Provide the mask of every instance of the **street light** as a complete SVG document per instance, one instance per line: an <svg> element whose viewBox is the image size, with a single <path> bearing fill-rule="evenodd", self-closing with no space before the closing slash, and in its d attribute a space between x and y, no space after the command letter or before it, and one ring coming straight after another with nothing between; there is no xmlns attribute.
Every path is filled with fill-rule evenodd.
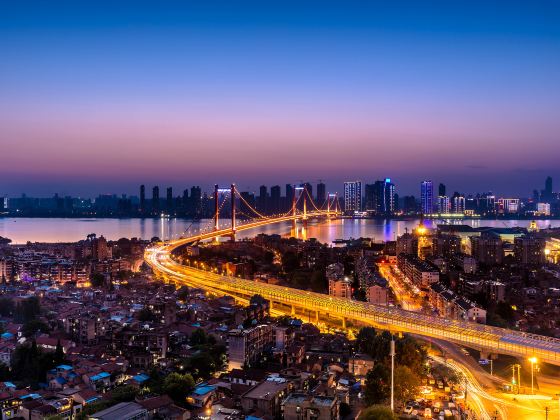
<svg viewBox="0 0 560 420"><path fill-rule="evenodd" d="M394 335L392 335L391 338L390 348L391 364L391 411L395 412L394 411L394 370L395 348L395 344Z"/></svg>
<svg viewBox="0 0 560 420"><path fill-rule="evenodd" d="M533 356L534 357L529 358L529 360L531 364L531 389L533 395L534 393L534 368L535 362L536 364L538 360L537 358Z"/></svg>

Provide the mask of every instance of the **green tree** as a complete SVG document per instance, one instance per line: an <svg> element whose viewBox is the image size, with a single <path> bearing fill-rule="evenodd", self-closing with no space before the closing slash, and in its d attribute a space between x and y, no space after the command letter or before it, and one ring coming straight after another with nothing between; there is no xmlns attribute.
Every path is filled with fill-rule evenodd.
<svg viewBox="0 0 560 420"><path fill-rule="evenodd" d="M394 373L394 394L397 401L405 402L411 399L415 396L420 385L420 379L409 367L405 366L396 366Z"/></svg>
<svg viewBox="0 0 560 420"><path fill-rule="evenodd" d="M195 384L193 377L189 374L180 374L175 372L170 374L164 379L163 386L163 392L173 399L177 403L184 404L186 398L194 388Z"/></svg>
<svg viewBox="0 0 560 420"><path fill-rule="evenodd" d="M139 392L138 388L131 385L125 385L114 388L111 392L111 398L114 403L123 402L133 401L136 396Z"/></svg>
<svg viewBox="0 0 560 420"><path fill-rule="evenodd" d="M382 363L376 363L372 369L366 374L365 395L365 400L368 405L378 404L386 401L390 394L390 370Z"/></svg>
<svg viewBox="0 0 560 420"><path fill-rule="evenodd" d="M418 344L418 342L409 336L404 336L404 337L396 341L396 361L398 365L403 365L409 367L415 374L421 374L424 370L427 355L425 349Z"/></svg>
<svg viewBox="0 0 560 420"><path fill-rule="evenodd" d="M367 408L359 415L358 420L395 420L398 418L394 414L389 407L381 405L374 405Z"/></svg>

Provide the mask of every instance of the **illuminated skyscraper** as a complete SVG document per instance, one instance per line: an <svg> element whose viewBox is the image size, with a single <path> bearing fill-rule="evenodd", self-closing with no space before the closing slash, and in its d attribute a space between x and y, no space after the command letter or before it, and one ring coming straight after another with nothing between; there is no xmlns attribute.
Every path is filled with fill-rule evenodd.
<svg viewBox="0 0 560 420"><path fill-rule="evenodd" d="M344 183L344 209L346 213L352 213L358 211L358 212L362 211L362 207L361 203L362 199L362 181L350 181Z"/></svg>
<svg viewBox="0 0 560 420"><path fill-rule="evenodd" d="M421 212L424 214L431 214L434 208L433 201L433 182L430 180L421 182Z"/></svg>

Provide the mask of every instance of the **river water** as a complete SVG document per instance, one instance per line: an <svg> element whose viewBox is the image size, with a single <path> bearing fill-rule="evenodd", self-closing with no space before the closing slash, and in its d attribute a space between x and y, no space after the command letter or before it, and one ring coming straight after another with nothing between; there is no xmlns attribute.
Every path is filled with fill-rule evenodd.
<svg viewBox="0 0 560 420"><path fill-rule="evenodd" d="M193 221L179 218L163 219L126 219L94 218L90 219L68 218L0 218L0 236L12 239L13 243L20 244L27 242L71 242L83 239L92 232L111 240L134 237L148 239L156 236L162 239L175 238L186 233L193 234L212 225L212 220ZM373 238L377 241L393 240L407 229L411 229L418 225L418 220L339 219L328 221L311 221L305 234L309 238L316 238L322 242L329 243L336 239L345 239L363 237ZM486 226L499 227L528 227L530 220L463 220L449 222L456 224L466 224L476 227ZM291 230L291 223L282 223L238 233L238 238L251 237L261 232L289 235ZM536 223L542 228L550 226L560 227L560 220L540 220ZM445 222L441 221L425 221L426 227L435 227L436 224ZM228 220L223 220L223 227L227 226ZM297 235L302 236L302 230L298 229Z"/></svg>

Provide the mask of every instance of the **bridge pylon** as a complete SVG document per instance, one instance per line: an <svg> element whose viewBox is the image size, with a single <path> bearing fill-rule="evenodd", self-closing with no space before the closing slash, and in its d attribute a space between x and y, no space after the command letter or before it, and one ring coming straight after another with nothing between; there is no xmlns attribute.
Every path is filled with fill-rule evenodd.
<svg viewBox="0 0 560 420"><path fill-rule="evenodd" d="M292 220L292 228L295 230L297 226L296 223L296 202L297 204L296 196L296 190L295 187L293 191L292 202L292 208L291 210L293 219Z"/></svg>
<svg viewBox="0 0 560 420"><path fill-rule="evenodd" d="M235 193L236 189L235 184L232 183L231 186L230 196L231 198L231 226L232 234L231 236L233 241L235 241L236 227L236 212Z"/></svg>
<svg viewBox="0 0 560 420"><path fill-rule="evenodd" d="M215 184L214 200L215 202L214 223L214 230L217 231L219 230L219 188L218 184Z"/></svg>

